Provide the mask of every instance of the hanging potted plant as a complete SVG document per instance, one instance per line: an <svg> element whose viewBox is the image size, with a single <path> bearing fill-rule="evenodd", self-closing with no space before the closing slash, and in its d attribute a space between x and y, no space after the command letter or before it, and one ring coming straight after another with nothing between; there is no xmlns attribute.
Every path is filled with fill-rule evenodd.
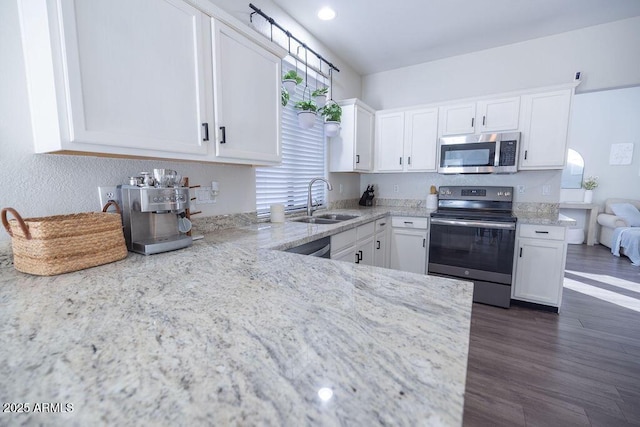
<svg viewBox="0 0 640 427"><path fill-rule="evenodd" d="M324 127L325 135L328 137L333 137L338 135L340 130L340 126L342 110L340 106L334 101L329 101L321 110L321 114L324 118L325 122Z"/></svg>
<svg viewBox="0 0 640 427"><path fill-rule="evenodd" d="M297 74L296 70L289 70L283 77L283 85L287 92L292 93L295 91L296 86L304 80Z"/></svg>
<svg viewBox="0 0 640 427"><path fill-rule="evenodd" d="M317 106L320 108L324 107L326 103L327 97L328 87L324 87L316 89L312 92L312 96L315 100Z"/></svg>
<svg viewBox="0 0 640 427"><path fill-rule="evenodd" d="M297 114L298 116L298 121L300 126L305 129L310 129L315 125L317 106L313 100L304 100L296 103L295 107L300 110Z"/></svg>

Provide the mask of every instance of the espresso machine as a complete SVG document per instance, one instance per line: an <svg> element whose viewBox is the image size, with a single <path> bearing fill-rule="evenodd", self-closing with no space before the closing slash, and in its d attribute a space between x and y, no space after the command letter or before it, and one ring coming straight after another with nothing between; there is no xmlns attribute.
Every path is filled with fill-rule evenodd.
<svg viewBox="0 0 640 427"><path fill-rule="evenodd" d="M190 222L184 218L186 210L189 206L189 189L180 185L180 178L175 171L156 169L152 177L147 173L141 173L141 177L131 177L128 185L118 185L117 191L122 213L124 234L128 250L142 254L147 255L179 249L190 246L192 242L191 236L186 234L190 229Z"/></svg>

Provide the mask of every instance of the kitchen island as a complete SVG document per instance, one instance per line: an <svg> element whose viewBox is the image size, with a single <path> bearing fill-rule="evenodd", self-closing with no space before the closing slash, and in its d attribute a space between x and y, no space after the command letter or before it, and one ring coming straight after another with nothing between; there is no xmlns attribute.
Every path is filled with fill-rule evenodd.
<svg viewBox="0 0 640 427"><path fill-rule="evenodd" d="M54 277L37 277L16 272L7 260L0 263L0 393L3 402L29 405L28 412L0 412L0 424L93 425L422 425L461 425L462 419L471 311L472 283L304 256L276 251L345 227L289 223L265 224L208 234L190 248L146 257L132 253L123 261ZM56 411L42 411L44 402Z"/></svg>

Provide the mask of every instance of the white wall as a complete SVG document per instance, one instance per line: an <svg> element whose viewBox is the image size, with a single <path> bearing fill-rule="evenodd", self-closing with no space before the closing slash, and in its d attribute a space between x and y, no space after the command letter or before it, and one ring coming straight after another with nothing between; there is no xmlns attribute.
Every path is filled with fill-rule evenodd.
<svg viewBox="0 0 640 427"><path fill-rule="evenodd" d="M619 198L640 199L640 86L638 87L587 93L575 96L572 109L572 119L570 131L569 146L581 154L585 162L584 176L599 176L599 186L594 191L593 202L603 205L606 198ZM634 143L634 148L631 165L609 165L611 145L619 143Z"/></svg>
<svg viewBox="0 0 640 427"><path fill-rule="evenodd" d="M361 192L369 185L374 184L376 198L406 199L416 199L425 201L431 185L435 185L438 189L441 185L469 185L516 186L520 184L525 184L525 193L514 193L514 202L558 203L559 195L559 188L558 181L562 171L523 171L515 174L495 175L443 175L435 173L402 173L380 174L363 174L361 178ZM551 191L550 195L542 195L542 185L551 185ZM397 184L398 192L394 191Z"/></svg>
<svg viewBox="0 0 640 427"><path fill-rule="evenodd" d="M582 92L636 85L640 84L640 17L515 44L370 75L363 77L363 101L377 109L387 109L466 98L568 83L572 81L575 71L582 71L582 82L575 92ZM431 173L409 174L375 174L362 176L360 190L373 183L379 186L378 197L393 198L424 198L430 185L454 184L507 185L526 185L525 194L515 194L517 202L557 203L560 199L560 185L561 171L530 171L504 176L486 176L482 175L451 177ZM551 186L551 194L545 197L541 191L543 183ZM591 166L587 166L587 174L598 174L591 160ZM577 127L583 126L582 122L571 127L575 137ZM612 194L617 183L611 185L606 191ZM600 159L606 154L601 151L594 155ZM396 194L392 187L399 184L400 191ZM581 108L580 97L576 96L577 108ZM603 106L593 105L594 114ZM638 122L638 109L635 107L635 122ZM638 169L635 165L636 180ZM638 131L634 124L636 136Z"/></svg>
<svg viewBox="0 0 640 427"><path fill-rule="evenodd" d="M556 35L389 71L363 76L363 101L377 109L386 109L518 90L572 82L575 71L582 71L582 84L577 88L577 93L590 91L640 85L640 17L629 19Z"/></svg>

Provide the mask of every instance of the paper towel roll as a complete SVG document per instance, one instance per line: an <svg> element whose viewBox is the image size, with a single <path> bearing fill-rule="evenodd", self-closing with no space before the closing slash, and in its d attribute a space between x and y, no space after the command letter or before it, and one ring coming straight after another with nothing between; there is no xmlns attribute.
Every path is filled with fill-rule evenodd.
<svg viewBox="0 0 640 427"><path fill-rule="evenodd" d="M428 194L427 197L426 204L426 208L429 209L437 209L438 195L436 194Z"/></svg>
<svg viewBox="0 0 640 427"><path fill-rule="evenodd" d="M273 223L281 223L285 222L284 204L273 204L271 205L270 206L270 221Z"/></svg>

